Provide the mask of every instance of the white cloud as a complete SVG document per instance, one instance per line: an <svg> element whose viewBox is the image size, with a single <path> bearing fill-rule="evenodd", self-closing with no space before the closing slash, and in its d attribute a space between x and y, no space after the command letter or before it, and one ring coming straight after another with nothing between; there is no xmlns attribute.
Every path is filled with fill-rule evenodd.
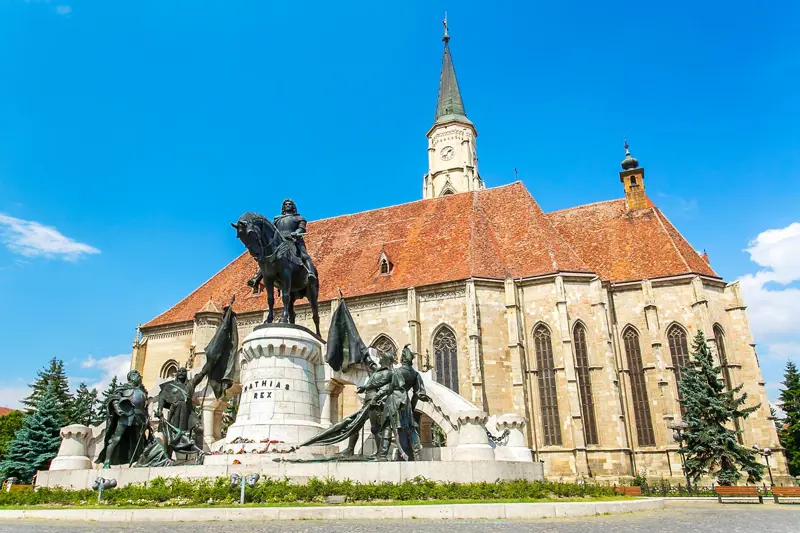
<svg viewBox="0 0 800 533"><path fill-rule="evenodd" d="M800 338L799 340L780 342L773 342L767 343L764 352L767 358L783 361L791 360L800 362Z"/></svg>
<svg viewBox="0 0 800 533"><path fill-rule="evenodd" d="M64 16L68 16L72 13L72 9L70 6L66 5L60 5L56 7L56 10L57 14Z"/></svg>
<svg viewBox="0 0 800 533"><path fill-rule="evenodd" d="M796 316L800 316L800 289L789 285L800 280L800 222L795 222L784 228L766 230L757 236L746 250L750 254L751 260L763 268L754 274L746 274L739 279L749 310L750 324L757 341L770 336L795 335L797 328ZM790 341L788 345L800 342L799 336L796 341Z"/></svg>
<svg viewBox="0 0 800 533"><path fill-rule="evenodd" d="M100 254L99 250L87 244L81 243L63 235L54 227L44 225L38 222L25 220L13 217L0 213L0 237L9 249L14 252L27 257L46 257L50 258L59 257L69 261L75 261L84 255L93 254Z"/></svg>
<svg viewBox="0 0 800 533"><path fill-rule="evenodd" d="M19 385L15 385L0 387L0 407L7 407L13 409L21 409L24 407L20 401L30 395L30 389L25 384L21 383Z"/></svg>
<svg viewBox="0 0 800 533"><path fill-rule="evenodd" d="M85 369L93 369L99 372L100 376L96 378L96 382L91 384L87 383L89 389L95 388L100 392L106 389L111 381L116 376L118 380L124 382L127 374L130 369L131 354L120 354L118 355L97 359L90 355L87 359L81 362L81 367Z"/></svg>

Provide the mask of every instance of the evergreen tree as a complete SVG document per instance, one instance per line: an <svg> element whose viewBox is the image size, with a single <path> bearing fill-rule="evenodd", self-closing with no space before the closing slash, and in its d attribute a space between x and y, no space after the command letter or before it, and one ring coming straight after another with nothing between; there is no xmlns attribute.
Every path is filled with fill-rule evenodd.
<svg viewBox="0 0 800 533"><path fill-rule="evenodd" d="M22 400L22 404L27 407L27 414L31 414L36 408L48 387L52 384L55 386L55 392L57 399L57 404L56 409L62 417L67 420L71 409L73 400L69 387L68 379L65 373L63 361L54 357L47 366L38 371L37 378L30 386L32 390L31 394L26 398Z"/></svg>
<svg viewBox="0 0 800 533"><path fill-rule="evenodd" d="M786 365L782 389L779 396L782 409L786 415L782 422L782 426L779 431L780 442L784 448L790 472L793 476L800 475L800 374L795 364L790 360Z"/></svg>
<svg viewBox="0 0 800 533"><path fill-rule="evenodd" d="M784 424L784 419L780 418L776 409L770 404L770 415L773 421L776 431L780 437L781 430Z"/></svg>
<svg viewBox="0 0 800 533"><path fill-rule="evenodd" d="M12 442L17 431L23 427L23 412L14 410L0 418L0 461L4 458L10 444Z"/></svg>
<svg viewBox="0 0 800 533"><path fill-rule="evenodd" d="M0 464L0 470L4 477L18 477L22 483L30 483L36 471L47 469L52 459L56 456L61 442L60 429L67 424L59 405L60 390L57 383L52 383L45 390L31 413L25 416L22 428L16 432L15 437L9 447L8 452Z"/></svg>
<svg viewBox="0 0 800 533"><path fill-rule="evenodd" d="M117 377L115 375L110 383L108 387L103 393L100 401L101 403L99 407L98 423L106 421L108 414L108 403L112 394L113 394L119 385Z"/></svg>
<svg viewBox="0 0 800 533"><path fill-rule="evenodd" d="M82 424L88 426L92 426L99 423L99 404L98 393L96 389L89 390L85 383L81 383L76 393L72 406L69 423L74 424Z"/></svg>
<svg viewBox="0 0 800 533"><path fill-rule="evenodd" d="M761 406L745 407L747 396L746 392L737 398L743 386L727 391L721 376L721 367L715 367L711 352L706 343L702 332L698 332L693 342L693 352L690 360L683 371L679 386L683 399L681 403L684 410L683 420L686 426L684 446L681 451L685 454L685 467L688 475L696 484L704 476L715 472L720 485L733 485L741 478L740 469L747 474L747 483L759 482L765 468L757 461L754 451L739 444L736 437L742 431L733 429L735 418L746 418Z"/></svg>

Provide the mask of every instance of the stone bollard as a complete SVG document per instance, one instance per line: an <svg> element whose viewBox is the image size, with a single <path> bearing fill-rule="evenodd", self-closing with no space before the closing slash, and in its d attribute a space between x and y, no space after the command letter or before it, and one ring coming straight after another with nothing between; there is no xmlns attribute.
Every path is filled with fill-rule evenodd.
<svg viewBox="0 0 800 533"><path fill-rule="evenodd" d="M503 434L508 429L508 436L494 448L495 460L502 461L533 462L531 450L527 447L524 433L525 419L519 415L513 414L504 414L497 418L496 424L496 428L499 434Z"/></svg>
<svg viewBox="0 0 800 533"><path fill-rule="evenodd" d="M60 433L62 441L57 455L51 463L49 470L80 470L92 468L91 461L87 454L87 439L91 436L92 432L90 428L84 425L74 424L61 428Z"/></svg>
<svg viewBox="0 0 800 533"><path fill-rule="evenodd" d="M485 425L488 419L487 413L479 410L469 410L467 411L457 411L452 417L457 421L458 441L453 453L453 460L460 461L470 461L495 460L493 447L489 443Z"/></svg>

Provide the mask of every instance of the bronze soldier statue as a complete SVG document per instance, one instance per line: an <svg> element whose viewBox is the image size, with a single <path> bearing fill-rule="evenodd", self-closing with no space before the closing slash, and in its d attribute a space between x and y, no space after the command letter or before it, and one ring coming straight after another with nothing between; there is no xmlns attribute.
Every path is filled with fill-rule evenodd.
<svg viewBox="0 0 800 533"><path fill-rule="evenodd" d="M376 404L380 409L380 446L376 457L377 461L387 461L393 434L394 435L400 455L405 460L409 460L410 444L411 432L413 428L413 416L403 376L393 368L393 357L387 353L381 353L379 367L370 377L366 384L357 388L357 393L364 393L368 391L375 391L375 395L370 403Z"/></svg>
<svg viewBox="0 0 800 533"><path fill-rule="evenodd" d="M148 393L142 384L142 378L137 370L131 370L127 375L127 383L118 387L110 397L106 406L107 414L106 429L104 447L97 460L97 464L102 463L104 468L108 468L112 465L131 464L138 458L144 448L145 442L145 430L148 426L147 401Z"/></svg>
<svg viewBox="0 0 800 533"><path fill-rule="evenodd" d="M189 380L186 367L179 368L174 379L161 384L155 416L159 421L160 431L165 435L167 456L171 458L173 450L184 453L202 453L202 430L200 422L194 410L193 400L196 387L207 377L209 378L207 392L210 387L217 398L221 397L230 385L235 355L238 348L238 340L236 316L232 309L235 299L235 295L231 297L229 305L224 308L223 317L214 336L205 349L206 361L202 369ZM162 418L164 408L168 409L167 419Z"/></svg>
<svg viewBox="0 0 800 533"><path fill-rule="evenodd" d="M407 344L403 349L401 357L401 365L396 371L403 377L405 390L412 393L410 406L413 418L413 426L410 432L410 437L415 461L421 460L421 448L419 434L419 421L416 411L416 406L420 400L426 402L431 400L426 393L423 381L421 376L413 366L414 354L410 349L410 345Z"/></svg>
<svg viewBox="0 0 800 533"><path fill-rule="evenodd" d="M306 232L306 227L307 223L306 219L297 212L296 205L293 200L286 198L282 204L281 215L274 218L273 223L277 228L283 237L294 241L299 255L305 268L308 272L309 278L313 280L316 276L315 270L311 264L311 260L306 248L303 238Z"/></svg>
<svg viewBox="0 0 800 533"><path fill-rule="evenodd" d="M369 409L369 415L370 431L373 437L376 448L375 452L369 457L373 459L376 458L380 449L380 433L381 427L379 422L380 410L373 402L376 394L376 390L367 390L365 394L363 405L373 407L365 407ZM354 433L350 436L347 448L342 452L342 456L347 457L353 457L359 439L360 431ZM364 360L364 363L370 376L378 369L378 364L369 357Z"/></svg>
<svg viewBox="0 0 800 533"><path fill-rule="evenodd" d="M159 420L162 432L166 438L167 457L172 457L172 451L178 451L188 453L201 452L198 445L201 432L200 422L194 411L192 400L197 386L205 377L207 372L199 372L189 381L186 368L180 367L177 372L175 379L161 384L161 390L158 396L158 403L154 415ZM164 408L168 409L167 417L163 420L163 412Z"/></svg>

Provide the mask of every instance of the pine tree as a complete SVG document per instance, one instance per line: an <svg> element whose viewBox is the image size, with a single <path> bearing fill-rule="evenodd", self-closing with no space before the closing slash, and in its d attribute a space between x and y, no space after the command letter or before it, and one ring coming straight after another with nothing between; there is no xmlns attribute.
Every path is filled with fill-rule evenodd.
<svg viewBox="0 0 800 533"><path fill-rule="evenodd" d="M795 364L790 360L786 365L782 389L779 397L782 409L786 415L779 433L781 443L784 448L790 472L792 476L800 475L800 374Z"/></svg>
<svg viewBox="0 0 800 533"><path fill-rule="evenodd" d="M60 391L56 383L52 383L44 392L30 414L25 416L22 428L16 432L14 439L11 443L7 454L0 464L0 470L4 477L18 477L22 483L30 483L36 471L47 469L51 461L57 454L61 441L60 430L66 423L66 418L62 415L59 403Z"/></svg>
<svg viewBox="0 0 800 533"><path fill-rule="evenodd" d="M81 383L75 395L71 410L69 423L74 424L80 424L88 426L92 426L99 423L99 404L98 393L96 389L89 390L85 383Z"/></svg>
<svg viewBox="0 0 800 533"><path fill-rule="evenodd" d="M715 472L720 485L734 485L741 477L740 469L747 474L747 483L753 483L760 481L764 468L756 459L754 451L739 444L736 437L742 431L733 429L735 418L746 418L761 406L744 407L748 397L746 393L737 398L743 385L727 392L721 376L721 367L715 367L711 352L706 343L702 332L698 332L693 342L693 353L688 365L684 368L679 385L682 397L681 404L684 410L683 420L686 426L684 446L681 450L685 455L685 466L688 476L696 483L704 476Z"/></svg>
<svg viewBox="0 0 800 533"><path fill-rule="evenodd" d="M100 401L101 403L99 408L98 423L106 421L108 414L108 410L107 406L111 396L119 386L118 380L115 374L107 389L103 391L102 396Z"/></svg>
<svg viewBox="0 0 800 533"><path fill-rule="evenodd" d="M31 394L21 402L27 407L27 415L37 408L36 407L45 392L51 384L55 384L55 391L57 399L57 404L56 409L64 419L68 419L73 400L69 387L68 379L65 373L63 361L54 357L45 368L38 371L37 378L30 386L32 390Z"/></svg>

